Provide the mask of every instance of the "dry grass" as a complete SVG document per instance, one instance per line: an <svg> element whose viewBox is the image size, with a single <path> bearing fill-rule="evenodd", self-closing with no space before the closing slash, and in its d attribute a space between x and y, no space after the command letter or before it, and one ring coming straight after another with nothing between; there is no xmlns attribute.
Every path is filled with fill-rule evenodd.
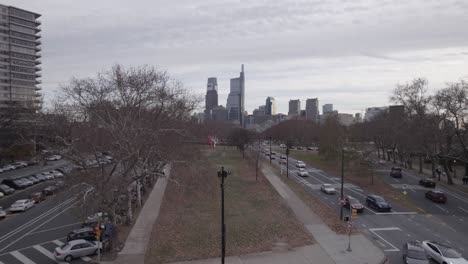
<svg viewBox="0 0 468 264"><path fill-rule="evenodd" d="M239 152L232 148L220 148L214 150L206 148L198 161L192 164L178 164L174 166L161 209L157 224L153 227L150 245L147 251L146 262L151 263L163 263L186 260L202 259L220 256L220 192L219 181L216 175L221 165L232 172L225 182L225 198L227 237L226 255L237 255L270 250L276 242L285 242L294 247L311 244L312 240L290 210L284 205L282 200L263 175L259 174L258 182L255 181L255 171L251 164L242 158Z"/></svg>

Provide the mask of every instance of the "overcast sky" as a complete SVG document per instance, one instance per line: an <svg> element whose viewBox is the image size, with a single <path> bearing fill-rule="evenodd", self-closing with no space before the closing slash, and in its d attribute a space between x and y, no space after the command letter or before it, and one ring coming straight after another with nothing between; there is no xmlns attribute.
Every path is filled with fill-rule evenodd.
<svg viewBox="0 0 468 264"><path fill-rule="evenodd" d="M468 0L297 0L260 1L208 0L170 0L166 1L152 0L2 0L3 4L12 5L42 14L43 84L46 100L50 98L60 83L66 83L72 76L89 77L118 63L126 65L150 64L169 71L172 76L180 80L196 94L205 94L207 77L218 77L219 103L225 106L229 87L229 78L238 77L241 63L245 63L246 81L246 110L250 111L264 103L267 96L275 96L279 112L287 112L289 99L302 99L318 97L320 104L331 103L341 112L356 113L367 107L387 105L390 93L397 83L404 83L418 77L427 77L431 90L443 87L445 83L468 78Z"/></svg>

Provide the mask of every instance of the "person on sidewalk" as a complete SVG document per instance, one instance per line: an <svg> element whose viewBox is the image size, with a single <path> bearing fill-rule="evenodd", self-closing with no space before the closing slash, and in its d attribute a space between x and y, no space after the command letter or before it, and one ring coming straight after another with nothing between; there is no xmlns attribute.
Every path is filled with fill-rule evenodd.
<svg viewBox="0 0 468 264"><path fill-rule="evenodd" d="M435 170L438 175L439 178L439 180L442 172L440 168L440 166L435 169L437 170Z"/></svg>

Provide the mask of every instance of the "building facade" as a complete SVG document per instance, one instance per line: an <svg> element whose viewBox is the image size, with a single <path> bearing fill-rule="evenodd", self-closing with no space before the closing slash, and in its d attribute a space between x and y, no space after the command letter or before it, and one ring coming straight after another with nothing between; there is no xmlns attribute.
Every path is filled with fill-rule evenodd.
<svg viewBox="0 0 468 264"><path fill-rule="evenodd" d="M319 122L319 103L318 98L315 98L311 99L307 99L306 102L306 110L305 108L306 114L306 119L314 122L317 123Z"/></svg>
<svg viewBox="0 0 468 264"><path fill-rule="evenodd" d="M300 115L301 111L301 103L299 99L295 100L290 100L289 102L289 106L288 115Z"/></svg>
<svg viewBox="0 0 468 264"><path fill-rule="evenodd" d="M41 27L41 22L37 20L41 15L36 13L9 6L0 5L0 108L11 106L24 107L36 106L40 101L41 94L38 92L42 89L37 85L42 82L37 79L41 77L40 71L41 45L40 37Z"/></svg>
<svg viewBox="0 0 468 264"><path fill-rule="evenodd" d="M265 107L265 115L276 115L276 103L274 98L272 97L267 97Z"/></svg>
<svg viewBox="0 0 468 264"><path fill-rule="evenodd" d="M387 107L369 107L371 108L367 108L365 113L364 120L366 121L370 121L374 119L375 117L384 112L387 110Z"/></svg>
<svg viewBox="0 0 468 264"><path fill-rule="evenodd" d="M208 78L207 87L207 92L205 98L205 114L207 119L211 119L211 111L214 107L218 106L218 97L217 88L218 90L217 78L213 77L209 77L211 78Z"/></svg>
<svg viewBox="0 0 468 264"><path fill-rule="evenodd" d="M223 106L216 106L212 108L211 113L211 119L215 121L219 121L224 122L222 121L227 121L228 115L227 109Z"/></svg>
<svg viewBox="0 0 468 264"><path fill-rule="evenodd" d="M230 79L230 92L228 96L226 107L228 114L228 120L232 121L232 122L240 124L242 127L244 124L244 115L245 109L244 111L245 99L245 81L244 70L244 66L242 63L240 75L238 78L234 78Z"/></svg>
<svg viewBox="0 0 468 264"><path fill-rule="evenodd" d="M333 112L333 104L324 104L322 107L322 113L324 114L328 113Z"/></svg>

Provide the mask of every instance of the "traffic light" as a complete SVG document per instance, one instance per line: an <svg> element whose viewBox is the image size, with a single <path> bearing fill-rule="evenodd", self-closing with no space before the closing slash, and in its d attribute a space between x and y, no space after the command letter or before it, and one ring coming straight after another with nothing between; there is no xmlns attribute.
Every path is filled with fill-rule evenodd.
<svg viewBox="0 0 468 264"><path fill-rule="evenodd" d="M98 228L97 226L93 228L93 232L95 233L95 237L96 241L100 241L100 231L99 226Z"/></svg>

